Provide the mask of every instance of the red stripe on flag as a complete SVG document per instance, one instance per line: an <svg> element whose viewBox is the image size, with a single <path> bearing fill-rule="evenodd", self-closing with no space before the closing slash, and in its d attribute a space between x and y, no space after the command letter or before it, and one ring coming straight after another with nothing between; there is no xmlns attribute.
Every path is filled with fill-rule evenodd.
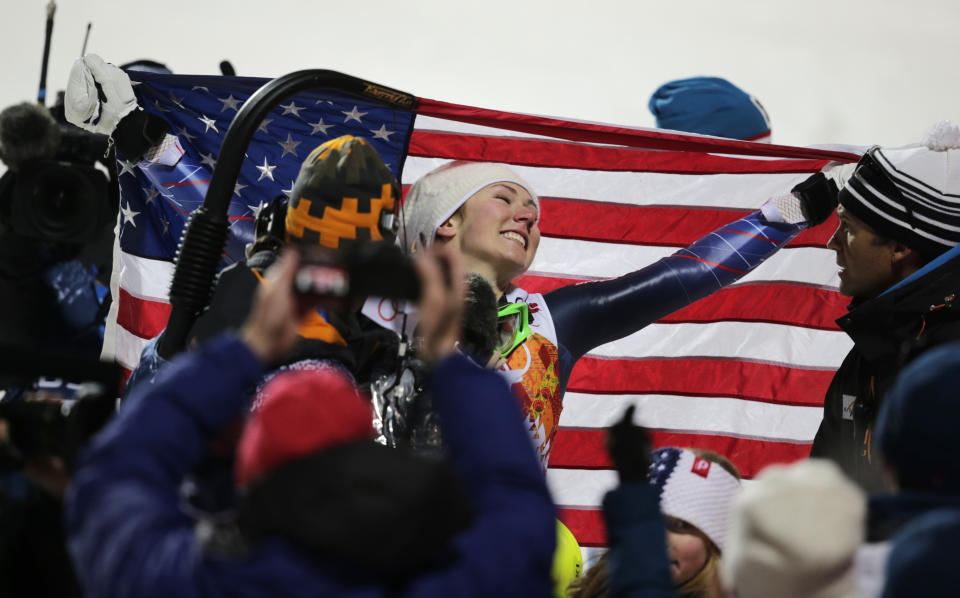
<svg viewBox="0 0 960 598"><path fill-rule="evenodd" d="M557 198L540 198L542 214L539 224L542 234L549 237L605 242L684 247L703 237L707 234L751 213L751 210L725 209L695 209L667 206L635 206L613 203L603 203ZM836 216L832 215L824 224L802 231L786 247L824 247L839 223Z"/></svg>
<svg viewBox="0 0 960 598"><path fill-rule="evenodd" d="M156 337L166 326L171 308L170 304L138 298L129 293L121 287L119 290L117 320L118 324L131 333L141 338L148 339Z"/></svg>
<svg viewBox="0 0 960 598"><path fill-rule="evenodd" d="M823 330L840 330L835 321L845 313L849 299L837 292L799 284L783 283L749 283L722 289L696 302L661 319L660 323L704 323L722 321L761 322L790 325ZM576 279L523 275L513 281L517 286L533 293L546 293L557 288L585 281Z"/></svg>
<svg viewBox="0 0 960 598"><path fill-rule="evenodd" d="M418 114L491 127L576 141L603 143L633 147L641 146L652 149L706 152L763 156L787 157L818 160L835 160L843 162L857 162L860 156L851 153L759 143L672 133L659 130L643 130L592 123L568 121L547 117L509 113L443 102L426 98L418 98L417 110Z"/></svg>
<svg viewBox="0 0 960 598"><path fill-rule="evenodd" d="M659 320L665 323L701 323L723 321L762 322L791 325L824 330L840 330L835 321L845 313L849 298L841 295L837 292L808 286L784 283L758 283L725 288Z"/></svg>
<svg viewBox="0 0 960 598"><path fill-rule="evenodd" d="M679 151L656 151L532 139L490 137L418 130L412 133L408 155L422 157L502 162L517 165L605 171L621 171L708 175L713 174L785 173L812 173L820 170L830 162L826 160L758 160Z"/></svg>
<svg viewBox="0 0 960 598"><path fill-rule="evenodd" d="M766 466L776 463L790 463L809 457L811 443L795 443L727 436L650 430L652 446L656 448L668 446L709 450L725 456L737 467L742 477L749 479L754 477ZM561 427L554 440L549 466L553 469L608 469L612 467L606 447L606 429L569 429Z"/></svg>
<svg viewBox="0 0 960 598"><path fill-rule="evenodd" d="M128 368L121 367L121 378L118 387L118 392L122 391L126 385L129 379L132 374L132 370L126 369Z"/></svg>
<svg viewBox="0 0 960 598"><path fill-rule="evenodd" d="M581 547L604 547L607 543L605 523L601 508L593 509L557 508L558 517L571 531Z"/></svg>
<svg viewBox="0 0 960 598"><path fill-rule="evenodd" d="M579 360L572 372L567 388L568 392L581 392L600 395L596 399L603 400L602 395L617 394L659 394L689 396L720 396L788 406L822 406L825 392L834 375L834 371L797 368L729 359L690 358L674 359L599 359L587 356Z"/></svg>

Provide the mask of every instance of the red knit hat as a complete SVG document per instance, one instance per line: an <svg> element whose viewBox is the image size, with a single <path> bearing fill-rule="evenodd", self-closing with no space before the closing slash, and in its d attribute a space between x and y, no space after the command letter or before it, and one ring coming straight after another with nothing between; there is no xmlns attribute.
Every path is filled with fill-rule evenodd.
<svg viewBox="0 0 960 598"><path fill-rule="evenodd" d="M353 383L342 373L333 368L321 369L292 370L278 374L264 386L244 427L236 452L235 477L238 487L245 488L264 474L287 462L319 452L334 446L354 441L373 438L371 406L359 394Z"/></svg>

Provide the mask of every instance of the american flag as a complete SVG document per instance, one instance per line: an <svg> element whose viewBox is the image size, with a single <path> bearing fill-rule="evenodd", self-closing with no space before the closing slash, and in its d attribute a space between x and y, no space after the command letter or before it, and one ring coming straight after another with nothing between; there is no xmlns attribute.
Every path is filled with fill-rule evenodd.
<svg viewBox="0 0 960 598"><path fill-rule="evenodd" d="M345 133L367 138L406 188L425 173L453 158L507 163L534 186L541 198L543 238L532 268L515 283L535 293L567 284L611 277L638 269L759 208L768 197L784 192L831 161L856 161L854 153L770 145L494 111L420 98L415 116L330 92L302 93L281 105L265 120L249 146L230 209L230 235L222 265L241 259L258 210L265 202L291 189L302 159L318 144ZM846 299L839 295L833 252L824 247L837 222L834 218L805 232L739 282L622 339L594 349L576 365L570 380L546 478L561 516L583 546L602 546L605 540L600 507L603 493L617 482L604 449L604 428L618 420L627 404L637 403L639 420L651 429L655 445L706 448L728 456L748 480L767 464L805 458L821 418L823 392L852 343L833 321L845 311ZM167 120L185 153L177 167L135 165L118 156L121 202L112 286L114 298L103 353L131 370L144 344L162 330L169 312L167 297L175 250L187 215L202 202L225 133L238 108L266 79L131 74L141 106Z"/></svg>

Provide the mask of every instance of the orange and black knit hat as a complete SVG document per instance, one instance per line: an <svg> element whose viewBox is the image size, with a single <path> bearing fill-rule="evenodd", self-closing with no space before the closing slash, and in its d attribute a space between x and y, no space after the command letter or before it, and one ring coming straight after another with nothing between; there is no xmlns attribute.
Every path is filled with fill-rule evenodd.
<svg viewBox="0 0 960 598"><path fill-rule="evenodd" d="M399 200L399 183L375 150L363 139L345 135L329 141L314 149L303 163L291 194L285 221L287 241L297 244L318 245L338 249L355 242L384 241L393 243L395 236L394 216Z"/></svg>

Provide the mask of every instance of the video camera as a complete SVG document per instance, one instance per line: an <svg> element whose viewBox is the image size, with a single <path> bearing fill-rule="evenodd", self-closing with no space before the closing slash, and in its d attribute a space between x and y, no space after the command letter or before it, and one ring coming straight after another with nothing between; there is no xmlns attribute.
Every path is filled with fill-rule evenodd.
<svg viewBox="0 0 960 598"><path fill-rule="evenodd" d="M300 294L328 300L357 300L372 296L402 300L415 301L420 298L420 278L414 267L411 259L397 246L384 243L361 243L335 250L319 246L300 247L302 261L294 282L295 290Z"/></svg>
<svg viewBox="0 0 960 598"><path fill-rule="evenodd" d="M90 358L39 350L25 350L20 347L0 346L0 377L8 388L0 401L0 421L6 422L6 439L0 438L0 471L20 469L26 461L60 458L71 471L79 452L94 434L102 428L115 412L120 376L119 366Z"/></svg>
<svg viewBox="0 0 960 598"><path fill-rule="evenodd" d="M36 104L24 103L11 106L0 112L0 159L10 168L0 179L0 225L25 237L57 243L83 245L94 242L116 212L117 198L109 192L108 177L94 166L99 160L108 170L112 167L106 157L108 150L108 137L90 133L66 122L62 102L50 110Z"/></svg>

